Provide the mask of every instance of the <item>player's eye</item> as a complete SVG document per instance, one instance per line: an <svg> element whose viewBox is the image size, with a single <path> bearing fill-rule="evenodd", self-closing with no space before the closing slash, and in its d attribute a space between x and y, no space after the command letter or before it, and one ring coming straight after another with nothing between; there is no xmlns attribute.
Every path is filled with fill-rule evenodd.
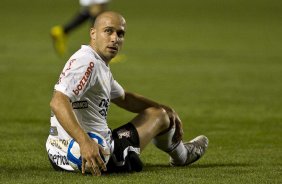
<svg viewBox="0 0 282 184"><path fill-rule="evenodd" d="M104 30L106 31L105 32L109 34L113 33L113 30L109 28L108 28Z"/></svg>
<svg viewBox="0 0 282 184"><path fill-rule="evenodd" d="M119 38L124 38L125 32L123 31L118 31L117 34Z"/></svg>

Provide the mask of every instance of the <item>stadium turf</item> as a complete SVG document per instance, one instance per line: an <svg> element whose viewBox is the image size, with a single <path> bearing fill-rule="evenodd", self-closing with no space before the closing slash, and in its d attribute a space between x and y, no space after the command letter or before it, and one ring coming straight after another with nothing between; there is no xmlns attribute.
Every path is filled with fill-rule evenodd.
<svg viewBox="0 0 282 184"><path fill-rule="evenodd" d="M128 28L123 53L127 60L111 64L114 76L127 90L137 92L175 108L183 120L186 141L202 133L210 138L209 149L203 158L189 167L172 168L168 166L168 156L150 145L141 153L145 166L143 172L130 174L116 174L99 177L83 176L78 173L68 173L56 172L50 167L45 149L45 143L49 127L49 103L54 85L67 57L59 58L54 53L49 34L51 26L66 22L79 9L78 2L65 0L55 1L39 1L1 0L0 60L0 183L170 183L282 183L282 82L282 2L277 0L180 0L176 1L148 0L139 1L119 0L111 2L110 8L121 12L127 18ZM112 129L127 121L135 115L119 109L112 105L109 114L109 123ZM80 44L88 43L88 25L86 24L69 37L70 53L78 49Z"/></svg>

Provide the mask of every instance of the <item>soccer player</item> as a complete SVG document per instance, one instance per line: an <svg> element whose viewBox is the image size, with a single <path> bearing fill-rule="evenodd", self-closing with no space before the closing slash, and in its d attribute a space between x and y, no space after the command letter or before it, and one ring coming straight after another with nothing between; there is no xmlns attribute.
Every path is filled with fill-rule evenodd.
<svg viewBox="0 0 282 184"><path fill-rule="evenodd" d="M72 137L79 143L82 160L82 173L85 173L85 168L90 169L93 175L101 175L101 171L115 172L122 171L142 171L142 163L138 156L151 140L155 146L169 155L170 159L170 165L175 166L185 166L194 162L203 156L208 146L208 138L202 135L186 143L181 140L183 134L181 121L177 113L170 107L156 102L138 94L126 91L122 87L113 77L109 67L109 63L117 54L120 50L123 44L126 31L126 22L122 15L116 12L104 12L98 16L94 24L90 30L90 45L82 45L80 49L69 58L55 86L55 90L50 105L52 110L50 134L46 143L46 147L51 163L55 169L73 171L72 167L68 164L67 155L66 157L69 141ZM132 112L137 113L136 117L124 125L112 131L109 128L107 122L107 111L111 102L124 109ZM111 150L111 158L106 166L102 159L101 155L105 154L99 145L86 134L92 131L97 132L106 139Z"/></svg>
<svg viewBox="0 0 282 184"><path fill-rule="evenodd" d="M59 25L55 26L51 28L51 36L53 41L53 45L56 52L59 56L63 56L66 54L67 50L67 44L66 39L67 35L71 33L71 31L72 31L86 21L89 20L92 22L94 22L96 18L99 14L107 9L108 4L110 0L80 0L79 2L82 8L80 12L76 15L68 22L64 25L63 26Z"/></svg>

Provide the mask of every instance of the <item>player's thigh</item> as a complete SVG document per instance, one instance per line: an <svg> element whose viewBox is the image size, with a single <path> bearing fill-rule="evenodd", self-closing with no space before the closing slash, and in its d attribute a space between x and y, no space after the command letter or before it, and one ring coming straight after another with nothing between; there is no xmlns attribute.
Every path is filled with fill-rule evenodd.
<svg viewBox="0 0 282 184"><path fill-rule="evenodd" d="M148 108L141 113L136 116L131 122L135 127L137 130L139 137L141 150L143 150L148 143L157 135L170 127L170 122L168 117L165 111L161 108Z"/></svg>

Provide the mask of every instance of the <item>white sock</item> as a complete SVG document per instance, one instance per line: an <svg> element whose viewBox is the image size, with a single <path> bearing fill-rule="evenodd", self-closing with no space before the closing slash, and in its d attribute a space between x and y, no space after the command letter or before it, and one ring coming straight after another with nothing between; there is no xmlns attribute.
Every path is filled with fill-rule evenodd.
<svg viewBox="0 0 282 184"><path fill-rule="evenodd" d="M161 150L167 152L170 156L173 162L179 165L180 165L184 164L187 158L187 150L184 145L182 141L175 143L172 142L172 139L175 132L175 128L173 127L167 132L163 134L157 136L152 140L153 144Z"/></svg>
<svg viewBox="0 0 282 184"><path fill-rule="evenodd" d="M180 142L172 151L167 154L169 154L171 158L171 162L175 164L176 165L184 165L187 159L188 152L184 145L182 141L180 141Z"/></svg>

